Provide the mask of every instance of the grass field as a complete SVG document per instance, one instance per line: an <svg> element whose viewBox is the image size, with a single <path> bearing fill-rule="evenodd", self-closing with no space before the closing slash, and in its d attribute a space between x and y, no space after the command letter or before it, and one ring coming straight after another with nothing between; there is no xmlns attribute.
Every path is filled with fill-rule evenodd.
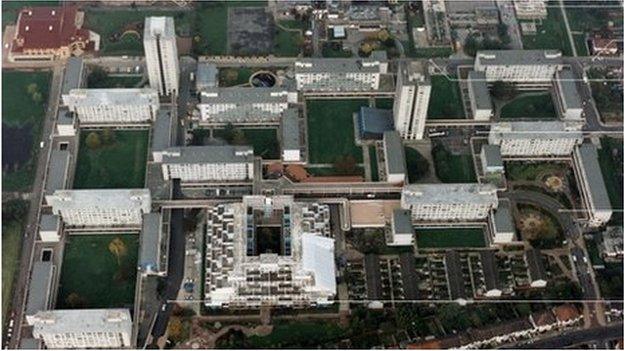
<svg viewBox="0 0 624 351"><path fill-rule="evenodd" d="M501 111L501 118L538 118L542 119L547 118L556 118L556 112L550 93L546 92L538 95L533 95L521 96L516 98L504 106Z"/></svg>
<svg viewBox="0 0 624 351"><path fill-rule="evenodd" d="M72 235L66 243L61 272L57 304L57 308L93 308L132 307L134 299L139 241L139 236L135 234L91 234L87 235Z"/></svg>
<svg viewBox="0 0 624 351"><path fill-rule="evenodd" d="M353 156L358 162L362 162L362 152L360 147L355 144L354 136L353 113L359 111L360 106L368 106L368 101L365 99L338 99L334 100L307 100L306 104L307 108L309 153L309 159L310 163L331 163L335 162L337 158L349 155Z"/></svg>
<svg viewBox="0 0 624 351"><path fill-rule="evenodd" d="M148 131L118 131L113 131L113 143L108 145L104 144L95 149L90 149L86 143L86 139L91 132L83 131L80 136L80 144L75 175L74 188L79 189L102 188L143 188L147 158L148 136Z"/></svg>
<svg viewBox="0 0 624 351"><path fill-rule="evenodd" d="M96 82L89 82L87 88L136 88L137 84L141 82L143 76L112 76L108 75L106 79Z"/></svg>
<svg viewBox="0 0 624 351"><path fill-rule="evenodd" d="M622 153L624 148L622 144L622 140L608 137L601 138L602 147L599 151L599 161L606 188L609 195L611 206L614 210L611 222L618 225L622 225L623 219L622 209L623 207L623 190L624 192L622 181ZM612 153L614 149L618 150L616 154L620 157L614 157Z"/></svg>
<svg viewBox="0 0 624 351"><path fill-rule="evenodd" d="M565 8L570 26L572 31L591 32L595 30L599 30L607 26L609 21L614 22L614 27L621 27L623 22L622 15L622 5L618 0L602 1L597 4L592 0L585 1L563 2L566 4Z"/></svg>
<svg viewBox="0 0 624 351"><path fill-rule="evenodd" d="M433 75L431 78L432 89L429 104L427 118L430 119L461 119L465 118L459 85L457 81L452 79L457 79L457 76L449 76L451 79L448 78L442 75Z"/></svg>
<svg viewBox="0 0 624 351"><path fill-rule="evenodd" d="M436 229L416 229L416 239L418 248L451 248L474 247L485 247L485 242L484 233L482 228L446 228Z"/></svg>
<svg viewBox="0 0 624 351"><path fill-rule="evenodd" d="M533 35L523 35L522 38L523 46L525 50L541 49L556 49L561 50L564 56L572 56L571 44L568 38L566 29L561 11L561 8L558 7L558 2L556 1L549 1L549 4L554 6L548 7L548 17L541 23L543 24L537 26L537 34Z"/></svg>
<svg viewBox="0 0 624 351"><path fill-rule="evenodd" d="M429 173L429 167L428 160L423 156L415 149L407 146L404 148L405 152L406 164L408 175L409 182L413 183L417 181Z"/></svg>
<svg viewBox="0 0 624 351"><path fill-rule="evenodd" d="M29 189L34 179L35 167L34 163L39 149L40 136L45 115L45 106L47 102L51 73L42 71L32 72L25 72L2 70L2 85L10 88L2 89L2 98L5 103L2 106L2 117L3 133L15 133L3 138L3 153L29 154L24 156L25 160L19 163L18 167L9 171L3 171L2 178L2 185L3 191L21 191ZM12 158L9 154L3 156L8 160ZM20 129L19 133L12 128Z"/></svg>
<svg viewBox="0 0 624 351"><path fill-rule="evenodd" d="M344 335L345 331L336 324L325 322L297 322L295 323L278 323L269 335L261 337L257 336L253 336L245 339L249 343L248 348L256 348L258 349L267 348L283 347L287 348L291 347L296 348L312 348L329 341L335 341Z"/></svg>
<svg viewBox="0 0 624 351"><path fill-rule="evenodd" d="M289 31L284 30L276 26L277 33L274 39L274 47L273 54L277 56L294 57L300 53L301 49L300 45L303 41L302 33L306 30L304 23L296 20L286 20L278 22L280 25L286 28L302 30L301 32Z"/></svg>
<svg viewBox="0 0 624 351"><path fill-rule="evenodd" d="M377 154L375 146L370 146L368 147L370 162L371 176L371 180L377 182L375 181L379 181L378 166Z"/></svg>
<svg viewBox="0 0 624 351"><path fill-rule="evenodd" d="M375 100L375 107L381 109L387 109L392 110L393 108L394 99L392 98L378 98L376 99Z"/></svg>
<svg viewBox="0 0 624 351"><path fill-rule="evenodd" d="M246 143L242 145L250 145L253 147L255 156L260 156L264 159L280 159L280 148L277 136L277 129L270 128L250 129L242 129ZM224 131L223 129L215 129L213 135L215 137L223 137Z"/></svg>
<svg viewBox="0 0 624 351"><path fill-rule="evenodd" d="M19 259L21 248L23 224L18 221L3 221L2 224L2 309L3 321L7 315L7 311L13 295L12 292L14 279L18 269Z"/></svg>
<svg viewBox="0 0 624 351"><path fill-rule="evenodd" d="M588 46L587 45L585 38L585 34L573 34L573 37L578 56L589 56Z"/></svg>
<svg viewBox="0 0 624 351"><path fill-rule="evenodd" d="M451 153L440 145L431 150L435 166L435 171L439 180L445 183L467 183L476 182L476 176L471 154L464 154L456 155Z"/></svg>

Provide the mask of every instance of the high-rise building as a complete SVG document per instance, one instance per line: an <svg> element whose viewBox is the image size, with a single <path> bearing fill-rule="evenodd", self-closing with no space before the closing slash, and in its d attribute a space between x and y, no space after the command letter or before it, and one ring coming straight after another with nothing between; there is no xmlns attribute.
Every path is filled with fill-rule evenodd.
<svg viewBox="0 0 624 351"><path fill-rule="evenodd" d="M112 349L131 348L132 323L129 310L125 309L78 309L74 310L60 310L42 311L32 316L33 336L38 339L42 339L47 349L88 349L92 348L105 349Z"/></svg>
<svg viewBox="0 0 624 351"><path fill-rule="evenodd" d="M144 29L144 48L150 86L158 91L162 95L173 95L177 94L179 85L179 64L175 30L173 17L146 17Z"/></svg>
<svg viewBox="0 0 624 351"><path fill-rule="evenodd" d="M87 190L59 190L50 195L46 195L46 203L52 207L53 213L61 216L63 223L70 226L80 226L85 227L138 226L142 225L142 215L151 211L151 198L149 189L89 189Z"/></svg>
<svg viewBox="0 0 624 351"><path fill-rule="evenodd" d="M574 75L570 69L563 69L563 70L556 72L552 88L552 95L558 115L565 120L581 120L583 117L583 108L582 99L576 85L577 78Z"/></svg>
<svg viewBox="0 0 624 351"><path fill-rule="evenodd" d="M482 72L471 71L468 75L468 90L473 119L478 120L489 120L493 114L493 106L487 84L485 74Z"/></svg>
<svg viewBox="0 0 624 351"><path fill-rule="evenodd" d="M474 71L485 72L486 82L491 83L499 80L516 84L517 87L522 89L539 88L550 85L556 71L561 70L563 63L561 51L551 50L490 50L488 51L479 51L476 56L474 67Z"/></svg>
<svg viewBox="0 0 624 351"><path fill-rule="evenodd" d="M492 125L488 138L489 144L496 145L500 145L500 152L503 157L528 157L551 156L561 156L570 155L576 145L582 143L582 133L578 125L569 125L560 121L537 121L535 122L501 122Z"/></svg>
<svg viewBox="0 0 624 351"><path fill-rule="evenodd" d="M400 64L397 76L396 91L393 109L394 124L396 129L404 139L414 139L418 140L424 138L425 125L431 91L431 85L427 73L427 66L421 62L415 61L413 62Z"/></svg>

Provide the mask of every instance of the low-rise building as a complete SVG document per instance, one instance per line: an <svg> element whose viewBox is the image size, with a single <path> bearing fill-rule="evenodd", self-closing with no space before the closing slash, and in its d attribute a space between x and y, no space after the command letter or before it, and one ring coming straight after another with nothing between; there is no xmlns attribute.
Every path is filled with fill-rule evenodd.
<svg viewBox="0 0 624 351"><path fill-rule="evenodd" d="M491 145L487 144L482 146L480 156L481 160L482 170L485 175L492 174L500 174L504 173L504 164L502 158L500 145Z"/></svg>
<svg viewBox="0 0 624 351"><path fill-rule="evenodd" d="M474 67L475 71L484 72L488 83L492 83L496 81L502 81L511 83L515 83L517 87L521 89L540 88L550 86L552 80L556 72L562 68L563 64L562 55L560 51L552 50L489 50L487 51L479 51L476 56Z"/></svg>
<svg viewBox="0 0 624 351"><path fill-rule="evenodd" d="M142 229L140 235L140 241L138 265L139 272L144 275L157 274L162 274L164 270L161 266L161 251L162 245L161 241L162 225L162 217L160 213L145 213L143 220Z"/></svg>
<svg viewBox="0 0 624 351"><path fill-rule="evenodd" d="M28 297L24 313L26 321L29 325L33 325L36 314L42 311L47 311L50 307L51 302L52 286L54 279L55 271L55 267L51 261L35 261L32 266L30 282L28 286Z"/></svg>
<svg viewBox="0 0 624 351"><path fill-rule="evenodd" d="M601 239L599 244L600 252L601 256L606 260L621 259L624 255L624 237L623 230L621 226L610 226L605 229L601 234Z"/></svg>
<svg viewBox="0 0 624 351"><path fill-rule="evenodd" d="M487 84L486 77L484 72L471 71L468 75L468 90L473 119L478 120L489 120L493 114L493 106Z"/></svg>
<svg viewBox="0 0 624 351"><path fill-rule="evenodd" d="M69 168L70 167L71 153L67 150L62 150L59 148L53 148L50 154L50 160L48 163L48 169L45 187L45 196L50 195L59 190L63 190L68 188Z"/></svg>
<svg viewBox="0 0 624 351"><path fill-rule="evenodd" d="M542 20L546 19L548 15L547 8L546 4L547 0L513 0L517 20Z"/></svg>
<svg viewBox="0 0 624 351"><path fill-rule="evenodd" d="M525 251L524 255L524 259L528 267L528 277L530 282L530 286L536 288L543 288L547 286L547 281L546 272L542 261L541 254L540 250L532 248Z"/></svg>
<svg viewBox="0 0 624 351"><path fill-rule="evenodd" d="M57 242L60 240L61 230L61 222L60 217L56 215L42 214L40 218L39 227L39 232L40 240L44 242Z"/></svg>
<svg viewBox="0 0 624 351"><path fill-rule="evenodd" d="M384 163L386 178L387 182L395 184L401 184L405 182L407 176L405 154L401 139L397 131L388 131L384 133L383 139Z"/></svg>
<svg viewBox="0 0 624 351"><path fill-rule="evenodd" d="M498 25L499 21L499 12L495 0L479 0L465 1L445 0L447 17L451 25L451 26L464 28L469 27L494 27Z"/></svg>
<svg viewBox="0 0 624 351"><path fill-rule="evenodd" d="M510 206L508 201L503 201L501 200L496 211L495 209L490 217L490 229L492 236L491 241L495 244L503 244L512 242L515 240L516 232Z"/></svg>
<svg viewBox="0 0 624 351"><path fill-rule="evenodd" d="M129 310L125 309L78 309L74 310L53 310L39 312L33 316L33 337L42 340L47 349L87 349L91 348L106 349L113 349L132 348L131 338L132 334L132 323Z"/></svg>
<svg viewBox="0 0 624 351"><path fill-rule="evenodd" d="M596 146L592 144L586 143L576 147L573 155L574 167L584 209L587 211L588 221L588 226L600 226L608 222L612 216L613 212L598 159L598 155Z"/></svg>
<svg viewBox="0 0 624 351"><path fill-rule="evenodd" d="M69 111L69 109L65 107L61 107L58 109L58 113L56 127L56 133L60 136L75 136L77 128L77 121L73 113Z"/></svg>
<svg viewBox="0 0 624 351"><path fill-rule="evenodd" d="M467 184L412 184L404 186L401 197L401 208L412 210L412 222L458 221L456 222L481 220L486 219L492 209L498 207L498 200L495 187L490 184L465 183Z"/></svg>
<svg viewBox="0 0 624 351"><path fill-rule="evenodd" d="M76 227L136 227L142 225L142 215L151 211L151 198L149 189L91 189L87 190L57 190L51 195L46 195L46 203L52 207L53 214L60 215L64 225Z"/></svg>
<svg viewBox="0 0 624 351"><path fill-rule="evenodd" d="M387 236L386 244L389 246L411 246L414 242L414 229L411 220L411 213L409 210L399 209L395 209L392 214L390 230Z"/></svg>
<svg viewBox="0 0 624 351"><path fill-rule="evenodd" d="M218 85L218 70L215 64L204 62L198 62L197 67L195 86L197 91L199 92L217 87Z"/></svg>
<svg viewBox="0 0 624 351"><path fill-rule="evenodd" d="M224 126L230 124L238 126L248 126L278 124L285 111L293 104L297 102L297 93L288 91L279 87L269 88L226 87L228 88L210 88L201 92L201 101L198 105L199 113L199 124L207 126Z"/></svg>
<svg viewBox="0 0 624 351"><path fill-rule="evenodd" d="M431 84L427 69L427 65L418 61L407 63L399 63L397 75L396 89L393 110L394 123L396 130L400 133L402 138L410 140L418 140L423 139L431 90Z"/></svg>
<svg viewBox="0 0 624 351"><path fill-rule="evenodd" d="M282 152L282 161L287 162L301 162L301 141L299 123L300 125L299 113L297 109L290 109L286 110L282 118L280 128Z"/></svg>
<svg viewBox="0 0 624 351"><path fill-rule="evenodd" d="M384 52L376 52L372 53L369 58L306 58L295 62L295 75L297 90L305 93L328 92L357 92L379 90L381 75L387 73L387 59Z"/></svg>
<svg viewBox="0 0 624 351"><path fill-rule="evenodd" d="M160 109L153 124L151 136L151 152L153 160L158 163L162 162L163 153L172 146L173 118L170 110Z"/></svg>
<svg viewBox="0 0 624 351"><path fill-rule="evenodd" d="M583 106L579 92L576 85L577 79L569 68L556 72L552 87L552 96L558 115L565 120L579 120L583 118Z"/></svg>
<svg viewBox="0 0 624 351"><path fill-rule="evenodd" d="M233 181L249 181L253 179L254 175L254 160L253 149L248 146L236 146L224 145L222 146L197 146L175 147L165 150L162 154L162 172L164 180L175 179L179 179L184 183L218 182Z"/></svg>
<svg viewBox="0 0 624 351"><path fill-rule="evenodd" d="M569 156L573 151L575 146L582 142L582 133L578 125L569 125L560 121L538 121L536 122L500 122L492 125L488 138L489 144L500 146L502 157L534 157L557 156Z"/></svg>
<svg viewBox="0 0 624 351"><path fill-rule="evenodd" d="M72 89L79 89L83 87L83 85L86 72L84 63L82 58L76 57L71 57L67 59L67 61L63 77L62 87L61 91L61 95L69 94Z"/></svg>
<svg viewBox="0 0 624 351"><path fill-rule="evenodd" d="M85 12L79 11L78 6L34 6L22 8L18 13L14 36L9 43L8 59L12 62L19 61L63 60L72 56L79 56L88 51L93 52L99 50L100 38L98 34L81 27L84 21Z"/></svg>
<svg viewBox="0 0 624 351"><path fill-rule="evenodd" d="M334 239L330 237L329 218L329 209L327 205L295 202L293 196L245 196L242 203L222 204L209 209L207 219L204 299L206 306L216 308L257 308L265 306L299 307L331 304L336 292L336 279L334 249Z"/></svg>
<svg viewBox="0 0 624 351"><path fill-rule="evenodd" d="M356 118L357 120L357 130L359 139L364 140L382 140L385 132L394 130L393 120L392 118L393 112L390 110L373 108L366 106L361 106Z"/></svg>
<svg viewBox="0 0 624 351"><path fill-rule="evenodd" d="M92 125L142 124L149 123L155 119L158 110L160 106L157 91L153 89L145 88L116 88L112 89L74 89L68 94L62 96L63 102L71 112L74 112L79 120L81 125Z"/></svg>

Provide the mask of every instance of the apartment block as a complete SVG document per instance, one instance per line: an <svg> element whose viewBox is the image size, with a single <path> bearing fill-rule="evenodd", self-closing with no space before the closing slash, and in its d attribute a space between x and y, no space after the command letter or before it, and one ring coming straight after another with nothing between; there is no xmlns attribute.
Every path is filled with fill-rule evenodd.
<svg viewBox="0 0 624 351"><path fill-rule="evenodd" d="M81 125L96 124L110 125L121 124L134 124L149 123L155 119L159 106L158 93L152 89L137 88L119 89L77 89L71 90L69 94L62 96L64 104L68 107L71 112L75 113Z"/></svg>
<svg viewBox="0 0 624 351"><path fill-rule="evenodd" d="M114 349L131 348L132 324L129 310L125 309L78 309L74 310L60 310L42 311L33 316L33 338L41 339L47 349Z"/></svg>
<svg viewBox="0 0 624 351"><path fill-rule="evenodd" d="M151 211L151 198L149 189L90 189L88 190L57 190L51 195L46 195L46 203L52 207L53 214L60 215L64 225L85 227L140 226L142 222L142 215Z"/></svg>
<svg viewBox="0 0 624 351"><path fill-rule="evenodd" d="M598 159L598 155L596 145L585 143L576 147L573 154L573 164L584 209L587 211L588 221L589 226L597 227L606 224L611 218L613 212Z"/></svg>
<svg viewBox="0 0 624 351"><path fill-rule="evenodd" d="M476 56L474 70L480 72L484 72L488 83L499 81L514 83L520 88L525 88L549 86L556 72L562 68L563 64L562 55L560 51L552 50L490 50L486 51L479 51Z"/></svg>
<svg viewBox="0 0 624 351"><path fill-rule="evenodd" d="M519 20L543 20L547 18L547 0L513 0L516 17Z"/></svg>
<svg viewBox="0 0 624 351"><path fill-rule="evenodd" d="M403 187L401 198L401 207L412 211L412 222L460 221L475 221L487 218L491 210L499 205L495 187L490 184L466 183L462 184L411 184Z"/></svg>
<svg viewBox="0 0 624 351"><path fill-rule="evenodd" d="M400 134L402 138L412 140L418 140L423 139L428 108L431 91L431 85L427 71L427 65L421 62L416 61L408 63L400 63L398 67L395 97L393 108L393 115L395 128Z"/></svg>
<svg viewBox="0 0 624 351"><path fill-rule="evenodd" d="M384 159L385 174L387 183L400 184L405 182L407 178L406 164L404 147L397 131L388 131L384 133L383 141Z"/></svg>
<svg viewBox="0 0 624 351"><path fill-rule="evenodd" d="M150 87L156 90L161 95L176 95L179 89L179 71L180 73L174 21L173 17L146 17L145 20L143 42Z"/></svg>
<svg viewBox="0 0 624 351"><path fill-rule="evenodd" d="M473 119L478 120L489 120L493 114L493 105L487 85L486 78L484 72L471 71L468 75L468 90Z"/></svg>
<svg viewBox="0 0 624 351"><path fill-rule="evenodd" d="M557 112L560 117L565 120L581 120L583 117L583 107L582 100L576 85L576 81L580 78L576 78L570 69L565 69L556 72L552 87L552 95Z"/></svg>
<svg viewBox="0 0 624 351"><path fill-rule="evenodd" d="M253 149L248 146L226 146L197 146L175 147L165 150L162 154L162 172L164 180L175 179L179 179L184 183L195 183L221 181L249 181L253 179L254 175L254 160Z"/></svg>
<svg viewBox="0 0 624 351"><path fill-rule="evenodd" d="M569 125L560 121L537 121L535 122L500 122L492 125L488 138L489 144L500 146L502 157L534 157L557 156L566 156L571 154L575 146L581 143L583 137L579 125Z"/></svg>

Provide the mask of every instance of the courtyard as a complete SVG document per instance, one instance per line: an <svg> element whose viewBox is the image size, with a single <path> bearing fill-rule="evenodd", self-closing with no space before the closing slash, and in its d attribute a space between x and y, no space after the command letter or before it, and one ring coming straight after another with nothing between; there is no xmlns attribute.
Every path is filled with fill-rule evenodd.
<svg viewBox="0 0 624 351"><path fill-rule="evenodd" d="M483 247L486 246L483 228L477 227L468 227L466 228L416 228L416 241L418 249L468 248Z"/></svg>
<svg viewBox="0 0 624 351"><path fill-rule="evenodd" d="M133 306L136 280L139 239L138 234L88 234L86 235L70 235L65 245L57 302L57 308L117 308Z"/></svg>
<svg viewBox="0 0 624 351"><path fill-rule="evenodd" d="M561 11L562 10L556 0L550 0L548 8L548 15L546 19L541 21L536 21L537 29L537 33L529 35L522 35L523 48L526 50L543 49L551 49L560 50L564 56L572 56L572 51L571 44L569 40Z"/></svg>
<svg viewBox="0 0 624 351"><path fill-rule="evenodd" d="M500 115L501 119L529 118L544 119L552 119L556 118L556 113L550 92L543 92L541 93L524 94L508 102L502 107Z"/></svg>
<svg viewBox="0 0 624 351"><path fill-rule="evenodd" d="M428 108L427 119L463 119L465 117L459 84L457 76L451 75L447 76L443 75L433 75L431 78L431 94Z"/></svg>

